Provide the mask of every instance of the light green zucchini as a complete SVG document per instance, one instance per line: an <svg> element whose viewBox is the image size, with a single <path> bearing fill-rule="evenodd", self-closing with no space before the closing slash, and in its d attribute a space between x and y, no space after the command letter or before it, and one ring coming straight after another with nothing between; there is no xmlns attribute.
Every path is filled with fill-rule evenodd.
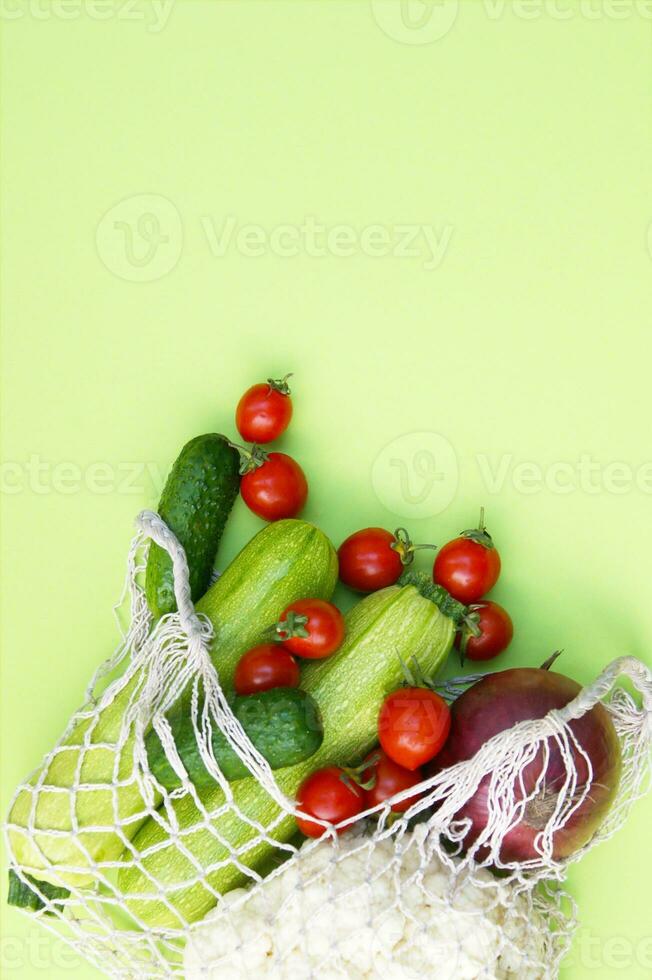
<svg viewBox="0 0 652 980"><path fill-rule="evenodd" d="M96 879L92 871L83 871L93 863L116 860L143 821L144 804L134 774L134 736L129 733L123 745L119 743L124 713L138 679L134 679L95 719L94 728L88 719L79 720L50 762L43 765L30 779L30 789L20 790L8 818L10 844L17 862L31 874L56 885L88 885ZM262 640L265 629L275 622L289 603L306 595L330 599L337 579L337 557L329 540L319 529L303 521L289 520L266 525L245 547L195 607L208 616L215 628L215 638L211 653L223 684L229 688L236 665L243 652ZM74 828L69 794L63 791L74 784L82 750L84 754L74 798ZM117 818L124 822L120 834L112 829ZM32 807L35 832L28 831ZM111 787L117 771L120 787ZM47 835L52 829L61 832L55 836Z"/></svg>
<svg viewBox="0 0 652 980"><path fill-rule="evenodd" d="M426 598L415 585L394 586L366 597L346 615L346 637L343 645L333 657L304 667L302 686L315 699L323 717L324 739L321 748L309 760L275 773L280 788L292 798L306 775L323 765L357 763L376 742L378 712L384 696L399 685L404 677L402 663L416 657L424 673L433 674L447 657L456 631L453 619L441 612L434 600L450 604L450 596L413 576L414 580L430 598ZM168 894L173 911L158 899L136 898L155 889L150 878L133 864L120 870L119 887L131 911L152 928L176 928L202 918L215 903L214 894L200 882L187 884L197 877L197 868L170 837L158 851L147 851L167 840L165 831L158 822L150 818L135 837L132 844L140 854L143 867ZM203 819L191 798L187 795L173 804L184 847L191 852L211 887L222 893L247 882L247 877L230 858L226 842L232 847L241 866L261 871L282 852L266 841L261 842L259 831L230 811L215 818L211 829L197 827ZM233 783L234 803L249 820L266 827L280 814L279 808L253 778ZM296 831L294 817L284 817L269 835L281 843L289 840ZM201 794L205 808L215 810L225 802L221 789Z"/></svg>

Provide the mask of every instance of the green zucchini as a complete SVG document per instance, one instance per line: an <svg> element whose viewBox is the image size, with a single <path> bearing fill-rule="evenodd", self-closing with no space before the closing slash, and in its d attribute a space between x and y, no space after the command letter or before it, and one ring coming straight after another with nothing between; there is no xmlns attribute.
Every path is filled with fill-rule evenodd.
<svg viewBox="0 0 652 980"><path fill-rule="evenodd" d="M78 719L53 758L30 777L29 786L17 794L8 818L8 834L15 861L33 875L58 885L91 885L97 878L88 865L120 858L126 839L131 839L143 821L145 806L134 775L134 736L130 733L123 745L119 742L125 709L141 677L137 675L94 719ZM290 602L307 595L330 599L337 579L337 557L331 543L319 529L300 520L286 520L267 525L245 547L195 607L212 621L216 635L211 654L223 684L229 689L237 662L244 651L257 644ZM74 830L70 796L62 790L76 785L74 816L79 828ZM119 834L113 829L117 815L123 823ZM120 784L113 787L116 772ZM85 831L90 827L107 829Z"/></svg>
<svg viewBox="0 0 652 980"><path fill-rule="evenodd" d="M209 433L192 439L182 449L169 474L159 502L158 513L174 533L184 548L188 565L192 601L196 602L208 589L219 543L227 520L239 491L239 453L222 434ZM167 552L153 541L150 546L145 577L145 588L148 605L155 618L176 611L172 560Z"/></svg>
<svg viewBox="0 0 652 980"><path fill-rule="evenodd" d="M234 697L230 707L253 744L274 769L290 766L310 758L319 748L323 740L323 727L319 711L312 697L304 691L296 688L276 688L255 694ZM168 717L175 745L189 778L197 789L213 789L217 782L208 772L201 757L191 715L187 709L177 710ZM150 770L162 786L169 790L182 786L182 780L172 766L157 733L152 729L145 738ZM211 735L213 754L223 774L230 782L249 776L250 771L229 743L226 737L218 727L213 725Z"/></svg>
<svg viewBox="0 0 652 980"><path fill-rule="evenodd" d="M439 610L440 592L413 575L414 585L394 586L366 597L346 614L346 638L340 650L329 659L305 665L302 686L315 698L322 715L325 735L321 748L309 760L275 773L278 785L286 795L295 796L302 779L317 768L332 764L358 763L377 741L377 716L384 696L403 681L403 663L416 658L425 674L433 674L449 654L456 628L454 619ZM126 864L119 873L119 888L132 912L153 928L178 928L203 917L216 902L214 890L223 893L250 880L242 870L243 866L259 873L281 852L268 840L260 841L260 827L269 827L268 837L285 843L297 832L294 817L282 816L279 807L254 778L248 778L233 784L233 807L215 817L209 829L189 794L174 802L174 813L182 848L166 832L160 821L149 818L131 842L140 859L140 866ZM200 794L205 809L215 812L226 802L221 789ZM137 897L154 891L163 887L174 910L158 899ZM196 880L199 867L204 869L209 888ZM247 818L241 820L235 807Z"/></svg>

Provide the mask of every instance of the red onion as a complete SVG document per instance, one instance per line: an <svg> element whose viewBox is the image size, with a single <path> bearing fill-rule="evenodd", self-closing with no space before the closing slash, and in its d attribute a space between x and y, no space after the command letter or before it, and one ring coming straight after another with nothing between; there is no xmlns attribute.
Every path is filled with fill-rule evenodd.
<svg viewBox="0 0 652 980"><path fill-rule="evenodd" d="M562 708L580 692L580 686L569 678L546 669L518 668L487 675L462 694L452 705L452 724L449 739L436 761L438 770L469 759L493 736L522 721L541 718L554 708ZM618 787L621 769L621 754L619 740L607 710L600 704L569 725L573 735L590 760L590 768L577 746L572 745L573 765L578 777L574 796L579 804L563 826L553 833L553 858L560 859L573 854L592 838L608 812ZM522 772L522 786L516 780L513 789L516 801L522 800L534 791L538 780L543 776L538 793L526 803L522 820L505 833L500 854L501 863L508 864L540 859L541 853L536 846L537 837L553 815L567 772L567 764L554 737L548 740L549 755L544 775L544 749L543 744L535 758ZM471 818L472 825L463 843L467 847L473 844L486 826L488 819L487 797L491 776L485 776L476 792L457 814L457 818ZM479 848L479 857L485 856Z"/></svg>

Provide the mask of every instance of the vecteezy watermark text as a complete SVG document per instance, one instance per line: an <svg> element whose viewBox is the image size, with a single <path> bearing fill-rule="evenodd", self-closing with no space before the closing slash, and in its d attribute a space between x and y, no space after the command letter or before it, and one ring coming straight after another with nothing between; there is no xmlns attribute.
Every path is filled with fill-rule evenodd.
<svg viewBox="0 0 652 980"><path fill-rule="evenodd" d="M588 927L580 927L575 934L572 950L563 965L569 970L578 965L589 971L601 971L600 976L626 975L626 971L638 968L639 970L652 971L652 936L644 936L635 938L619 935L605 937L595 935Z"/></svg>
<svg viewBox="0 0 652 980"><path fill-rule="evenodd" d="M7 460L0 462L0 494L11 496L27 493L43 496L52 494L73 495L83 492L100 495L116 494L120 495L157 496L163 487L164 474L158 464L152 461L144 462L124 461L113 463L101 461L91 462L83 466L73 461L63 460L54 462L43 458L37 454L32 454L23 461Z"/></svg>
<svg viewBox="0 0 652 980"><path fill-rule="evenodd" d="M530 460L515 459L513 454L504 454L494 459L484 454L476 454L475 461L487 492L493 495L501 493L506 486L510 486L520 494L535 494L545 491L555 494L564 495L579 492L591 495L603 493L619 495L637 491L641 493L652 495L652 461L646 461L634 466L624 461L614 460L605 463L588 454L581 454L576 461L555 461L543 464Z"/></svg>
<svg viewBox="0 0 652 980"><path fill-rule="evenodd" d="M7 22L27 20L42 22L51 21L76 21L81 19L105 22L111 20L127 23L143 24L148 33L158 34L166 27L175 0L0 0L0 21Z"/></svg>
<svg viewBox="0 0 652 980"><path fill-rule="evenodd" d="M504 453L493 456L483 453L464 453L465 476L480 484L488 497L510 492L525 495L548 494L625 495L635 493L652 496L652 460L644 460L636 464L621 460L601 460L588 453L581 454L574 460L555 460L544 462L517 457L512 453ZM372 464L371 480L378 499L390 512L407 519L427 518L442 513L454 499L460 480L460 469L457 452L449 440L438 432L414 432L398 436L383 447Z"/></svg>
<svg viewBox="0 0 652 980"><path fill-rule="evenodd" d="M57 971L72 971L80 968L82 964L79 954L62 938L55 937L45 931L40 927L31 927L24 936L15 936L3 935L0 939L0 976L5 977L23 975L27 968L44 972L44 975L52 975L53 969Z"/></svg>
<svg viewBox="0 0 652 980"><path fill-rule="evenodd" d="M439 268L452 238L453 228L448 223L439 230L430 224L410 223L389 225L376 223L360 227L349 224L326 225L310 214L297 224L279 224L269 229L260 224L240 224L235 216L229 215L219 224L209 216L202 216L201 223L212 254L220 259L232 250L243 256L256 258L269 254L283 258L291 258L303 255L313 258L333 257L348 258L359 255L375 258L385 257L422 259L423 267L429 270Z"/></svg>
<svg viewBox="0 0 652 980"><path fill-rule="evenodd" d="M160 194L142 193L126 198L110 207L99 220L95 235L98 255L106 268L119 278L133 282L152 282L170 273L178 263L183 249L185 223L192 233L198 227L210 255L217 260L233 255L254 259L269 256L286 260L303 256L313 259L333 258L339 260L356 257L404 259L419 263L424 270L431 271L440 267L450 247L454 229L450 223L371 223L361 226L345 223L329 224L309 214L296 223L284 223L268 226L261 223L243 222L231 214L218 218L205 214L185 222L175 204Z"/></svg>
<svg viewBox="0 0 652 980"><path fill-rule="evenodd" d="M459 19L470 12L474 14L479 12L488 22L499 22L506 16L525 22L537 22L545 19L562 23L581 20L589 22L618 22L637 18L648 22L652 22L652 0L475 0L471 3L464 3L459 0L371 0L372 14L378 26L391 39L407 45L426 45L440 40L450 34Z"/></svg>

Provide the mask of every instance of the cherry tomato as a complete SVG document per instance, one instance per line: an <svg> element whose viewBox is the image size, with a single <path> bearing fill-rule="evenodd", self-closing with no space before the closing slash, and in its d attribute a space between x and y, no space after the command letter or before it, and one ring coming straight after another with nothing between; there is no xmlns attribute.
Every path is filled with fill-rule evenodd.
<svg viewBox="0 0 652 980"><path fill-rule="evenodd" d="M371 592L394 584L402 574L403 566L400 554L395 548L396 538L391 532L379 527L371 527L356 532L348 537L341 545L338 551L339 565L339 577L344 584L360 592Z"/></svg>
<svg viewBox="0 0 652 980"><path fill-rule="evenodd" d="M297 797L297 804L300 809L310 815L337 824L346 819L354 817L364 809L364 801L363 792L347 774L340 767L330 766L313 772L301 785ZM310 837L321 837L326 828L307 819L297 817L297 824L302 833ZM337 828L338 835L350 827Z"/></svg>
<svg viewBox="0 0 652 980"><path fill-rule="evenodd" d="M500 557L485 527L481 516L479 529L466 531L442 547L436 556L433 569L433 580L441 585L457 600L467 605L478 601L494 586L499 576L501 567Z"/></svg>
<svg viewBox="0 0 652 980"><path fill-rule="evenodd" d="M255 457L260 461L253 468L244 473L241 479L240 489L243 500L252 511L264 520L273 521L296 516L302 509L307 499L308 487L304 472L296 461L286 454L273 452L268 454L259 451Z"/></svg>
<svg viewBox="0 0 652 980"><path fill-rule="evenodd" d="M376 806L395 795L418 784L424 778L420 768L411 771L397 764L381 749L377 749L370 753L365 762L371 763L370 767L364 770L362 776L363 784L373 783L370 787L364 789L364 809L369 809ZM422 795L417 793L398 803L394 804L390 809L394 812L404 812Z"/></svg>
<svg viewBox="0 0 652 980"><path fill-rule="evenodd" d="M276 632L283 645L294 655L310 659L321 659L331 655L340 647L344 638L345 628L343 616L336 606L322 599L299 599L292 603L285 609L276 625Z"/></svg>
<svg viewBox="0 0 652 980"><path fill-rule="evenodd" d="M268 379L266 384L260 383L249 388L240 399L236 411L236 424L242 438L249 443L265 444L277 438L287 429L292 417L293 407L287 380L291 374L280 380Z"/></svg>
<svg viewBox="0 0 652 980"><path fill-rule="evenodd" d="M251 649L242 656L236 667L234 678L234 687L238 694L245 695L280 687L298 687L300 679L300 670L298 664L287 648L277 643L265 643Z"/></svg>
<svg viewBox="0 0 652 980"><path fill-rule="evenodd" d="M339 577L344 584L358 592L371 592L395 584L399 578L405 566L410 565L417 549L434 547L430 545L414 545L405 529L399 527L393 534L383 528L371 527L356 532L348 537L341 545L338 551L339 565Z"/></svg>
<svg viewBox="0 0 652 980"><path fill-rule="evenodd" d="M461 650L464 658L476 661L489 660L496 656L505 650L513 638L513 623L507 611L501 605L489 600L472 605L471 610L479 616L478 626L481 632L479 636L473 636L465 627L457 636L455 642L457 648Z"/></svg>
<svg viewBox="0 0 652 980"><path fill-rule="evenodd" d="M450 710L442 697L427 688L410 687L399 689L388 696L381 709L378 725L379 739L382 747L389 757L400 766L412 771L434 758L443 746L449 733L451 722Z"/></svg>

